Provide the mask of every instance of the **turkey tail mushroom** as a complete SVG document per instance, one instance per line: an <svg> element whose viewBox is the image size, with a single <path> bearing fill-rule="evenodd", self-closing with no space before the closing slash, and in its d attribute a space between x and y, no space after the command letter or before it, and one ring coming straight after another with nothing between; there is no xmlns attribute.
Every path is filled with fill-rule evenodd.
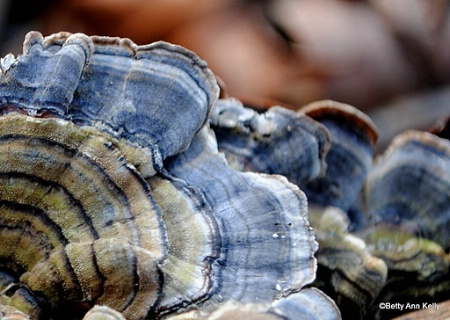
<svg viewBox="0 0 450 320"><path fill-rule="evenodd" d="M71 103L81 75L92 56L94 48L92 42L89 37L83 34L76 34L62 33L46 38L37 32L29 32L25 38L23 54L15 60L10 55L7 67L2 65L2 72L0 76L0 104L3 112L12 108L16 110L21 109L28 114L42 116L46 114L54 114L61 117L67 116L70 103ZM57 50L49 49L56 43Z"/></svg>
<svg viewBox="0 0 450 320"><path fill-rule="evenodd" d="M252 109L244 107L239 100L232 98L219 100L213 108L210 117L210 124L216 135L218 142L219 150L224 153L231 166L239 171L249 171L285 175L289 181L301 187L310 181L324 175L326 170L325 157L329 147L329 136L326 128L306 115L297 114L293 111L282 107L274 106L263 112L259 113Z"/></svg>
<svg viewBox="0 0 450 320"><path fill-rule="evenodd" d="M336 207L324 207L310 204L308 213L311 224L316 232L316 236L319 243L319 249L317 253L318 267L317 278L313 284L323 291L337 303L341 311L343 319L352 318L350 317L363 319L367 318L369 312L368 308L376 299L385 285L388 271L385 261L375 255L361 237L349 232L350 221L346 213Z"/></svg>
<svg viewBox="0 0 450 320"><path fill-rule="evenodd" d="M35 313L34 305L44 297L48 303L48 308L55 308L62 300L76 300L108 303L129 315L143 316L156 301L160 290L160 274L157 266L167 255L165 235L160 209L152 197L148 186L133 167L129 165L109 138L99 131L82 129L64 120L54 118L40 119L18 114L10 114L0 117L0 180L0 235L2 246L0 251L1 261L9 261L5 267L20 275L20 284L9 288L6 295L19 306L31 302L25 311L35 318L43 316ZM111 290L117 279L121 279L121 290Z"/></svg>
<svg viewBox="0 0 450 320"><path fill-rule="evenodd" d="M325 159L327 166L327 170L325 175L305 185L302 189L307 195L309 202L326 206L330 205L340 208L346 212L352 207L360 191L368 172L372 165L377 137L377 129L368 116L354 107L349 105L329 100L314 102L301 108L298 112L309 116L324 125L330 133L331 145Z"/></svg>
<svg viewBox="0 0 450 320"><path fill-rule="evenodd" d="M372 254L384 260L387 264L389 277L379 297L379 301L394 301L420 304L431 299L436 302L448 299L450 263L448 252L450 248L450 239L448 231L450 208L450 141L427 132L417 131L407 131L395 137L385 152L376 159L374 166L368 176L364 186L364 212L369 225L358 232L365 240ZM383 310L375 309L373 313L387 317L399 316L399 312L394 310Z"/></svg>
<svg viewBox="0 0 450 320"><path fill-rule="evenodd" d="M448 230L450 222L450 141L436 136L428 132L412 131L407 131L395 138L384 154L377 159L376 164L368 176L364 190L365 205L367 218L370 224L376 224L381 222L399 225L409 228L411 232L417 236L428 238L442 245L445 250L450 249L450 236Z"/></svg>
<svg viewBox="0 0 450 320"><path fill-rule="evenodd" d="M95 36L91 37L81 34L59 33L44 38L39 32L29 32L24 43L24 54L13 60L10 55L7 63L2 61L2 70L6 68L0 75L0 107L4 112L19 111L30 115L43 116L55 115L72 121L80 125L85 124L94 126L116 137L121 137L150 149L155 170L160 170L164 159L185 149L195 133L201 128L206 121L211 107L217 99L219 89L214 76L205 63L193 53L182 47L163 42L158 42L143 46L138 46L128 39Z"/></svg>
<svg viewBox="0 0 450 320"><path fill-rule="evenodd" d="M167 168L170 173L199 189L205 196L206 202L211 206L220 231L222 244L221 256L215 265L217 276L215 294L209 301L234 300L244 303L268 301L285 296L300 289L314 280L316 265L314 254L317 249L317 244L307 218L307 203L304 194L294 185L281 176L236 172L229 167L222 155L218 153L216 141L210 130L206 126L196 136L187 151L169 159Z"/></svg>
<svg viewBox="0 0 450 320"><path fill-rule="evenodd" d="M319 302L334 320L341 316L333 303L323 293L300 290L315 279L317 242L308 221L306 196L282 175L236 172L218 151L215 137L208 125L207 118L219 95L215 77L204 62L193 53L181 47L162 42L139 47L128 39L61 33L45 37L34 31L26 38L24 55L15 58L9 55L1 61L0 90L0 220L0 304L16 307L34 319L63 318L75 310L88 319L127 319L164 318L193 308L208 312L226 303L253 304L274 304L283 314L294 305L306 299ZM277 111L283 124L285 113Z"/></svg>
<svg viewBox="0 0 450 320"><path fill-rule="evenodd" d="M331 299L316 288L307 288L299 292L294 293L283 299L274 301L273 303L254 303L242 304L238 302L228 302L210 311L200 310L192 311L169 317L167 320L235 320L247 319L268 320L335 320L340 319L340 311Z"/></svg>

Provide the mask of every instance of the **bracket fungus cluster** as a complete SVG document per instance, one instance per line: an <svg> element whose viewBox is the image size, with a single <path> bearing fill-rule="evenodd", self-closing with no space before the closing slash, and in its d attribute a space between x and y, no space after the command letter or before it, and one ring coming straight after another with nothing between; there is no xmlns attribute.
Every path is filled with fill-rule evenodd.
<svg viewBox="0 0 450 320"><path fill-rule="evenodd" d="M140 47L127 39L60 33L46 37L31 31L25 39L23 53L16 58L10 54L0 60L0 315L5 319L77 319L91 320L156 319L303 319L332 320L360 314L360 318L382 319L392 315L376 308L377 301L426 298L449 299L449 241L450 147L443 127L439 134L411 132L397 138L383 156L374 155L378 131L367 116L353 107L332 101L318 101L295 111L276 106L262 112L247 107L237 99L219 96L218 82L203 60L184 48L161 41Z"/></svg>
<svg viewBox="0 0 450 320"><path fill-rule="evenodd" d="M254 307L273 319L296 319L305 312L316 315L316 319L337 319L341 316L334 302L318 289L301 289L315 280L317 243L307 217L307 201L303 192L283 176L233 170L218 149L213 131L209 128L208 117L219 96L219 89L214 76L201 59L182 47L162 42L140 47L126 39L59 33L44 38L39 32L30 32L25 39L23 54L16 57L7 54L1 61L0 88L0 309L5 320L20 315L24 318L39 319L76 317L80 319L129 319L190 318L193 312L206 317L233 305L236 320ZM320 305L323 313L314 312Z"/></svg>
<svg viewBox="0 0 450 320"><path fill-rule="evenodd" d="M234 98L217 104L210 117L211 125L217 133L219 148L234 167L246 171L258 170L263 172L284 175L304 191L308 200L308 217L320 246L317 252L318 270L313 285L321 289L337 303L343 318L388 319L399 315L401 310L379 309L379 303L384 302L420 305L424 302L450 300L449 212L450 196L450 142L447 135L448 122L431 132L408 131L395 138L389 148L382 154L376 154L377 128L365 114L351 106L328 100L315 102L301 108L297 112L274 107L259 113L246 107ZM311 119L317 122L314 130L306 129ZM324 138L317 139L325 127ZM271 154L262 157L265 150Z"/></svg>

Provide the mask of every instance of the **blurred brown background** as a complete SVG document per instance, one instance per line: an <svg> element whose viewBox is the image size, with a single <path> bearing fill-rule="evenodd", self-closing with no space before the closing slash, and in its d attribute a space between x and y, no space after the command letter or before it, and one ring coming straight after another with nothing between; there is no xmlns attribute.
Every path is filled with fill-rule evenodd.
<svg viewBox="0 0 450 320"><path fill-rule="evenodd" d="M370 0L366 1L322 0L213 0L84 0L46 1L0 0L0 52L2 56L8 52L19 54L24 36L29 30L37 30L46 35L59 31L82 32L89 34L128 37L138 44L144 44L159 40L164 40L183 45L197 53L224 83L228 94L254 105L280 104L295 109L315 100L330 99L351 104L369 114L380 129L380 147L384 146L397 133L409 128L427 129L450 115L450 2L445 0Z"/></svg>

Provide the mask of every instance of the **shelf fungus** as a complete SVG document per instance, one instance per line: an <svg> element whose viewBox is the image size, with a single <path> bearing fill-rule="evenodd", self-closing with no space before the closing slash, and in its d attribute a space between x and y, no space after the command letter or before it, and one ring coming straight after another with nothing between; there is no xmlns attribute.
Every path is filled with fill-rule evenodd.
<svg viewBox="0 0 450 320"><path fill-rule="evenodd" d="M368 315L368 308L375 300L385 286L388 268L384 261L371 252L362 238L349 232L350 221L346 213L339 208L330 206L324 207L317 205L310 205L308 214L319 244L319 249L317 253L318 265L318 273L314 285L322 290L336 302L341 310L343 319L352 318L365 319Z"/></svg>
<svg viewBox="0 0 450 320"><path fill-rule="evenodd" d="M332 300L321 291L315 288L305 288L304 290L290 295L284 299L275 301L272 303L255 303L243 304L236 302L228 302L213 310L208 311L200 310L191 311L172 316L167 320L238 320L247 319L270 320L282 320L286 319L307 320L319 320L334 319L341 313Z"/></svg>
<svg viewBox="0 0 450 320"><path fill-rule="evenodd" d="M308 198L309 202L327 206L334 206L340 208L346 212L351 209L358 196L367 175L372 165L377 137L377 129L368 116L354 107L349 105L330 100L324 100L311 103L301 108L299 112L307 115L324 125L328 129L331 139L331 145L325 159L327 167L326 175L312 181L302 188Z"/></svg>
<svg viewBox="0 0 450 320"><path fill-rule="evenodd" d="M278 107L273 107L261 113L243 106L241 102L231 98L219 100L213 108L210 118L211 126L217 137L219 149L223 151L228 161L238 170L284 174L291 182L296 183L306 194L309 204L308 215L312 223L319 245L316 256L318 261L318 276L313 285L323 290L338 303L344 318L358 313L362 318L367 314L369 305L374 301L384 286L387 276L387 267L384 261L371 254L363 240L349 231L351 223L348 214L355 204L367 175L371 168L375 149L377 134L375 126L367 116L353 107L333 101L321 101L308 105L296 112Z"/></svg>
<svg viewBox="0 0 450 320"><path fill-rule="evenodd" d="M448 231L450 207L450 141L428 132L416 131L407 131L395 137L385 152L376 159L375 163L366 180L363 191L363 202L368 226L359 231L372 254L384 260L387 264L389 277L384 288L378 297L379 301L389 301L419 303L432 299L436 302L449 299L449 289L450 257L448 253L450 246L450 239ZM400 315L394 310L374 310L374 314L381 314L391 317Z"/></svg>
<svg viewBox="0 0 450 320"><path fill-rule="evenodd" d="M403 229L408 229L413 235L429 239L438 243L446 250L450 250L450 236L448 229L450 218L450 141L427 132L415 131L407 131L395 138L384 154L377 158L376 164L368 176L364 189L365 207L367 218L370 224L385 223L396 225L401 225Z"/></svg>
<svg viewBox="0 0 450 320"><path fill-rule="evenodd" d="M64 319L69 313L78 319L123 319L168 318L186 312L211 312L228 303L244 305L261 304L276 309L282 319L296 319L302 309L313 313L318 302L327 313L326 319L341 319L334 302L317 289L302 289L315 280L317 241L308 220L306 196L299 188L280 175L234 171L220 152L207 118L220 93L215 78L204 62L193 53L181 47L162 42L139 47L127 39L60 33L46 37L31 31L24 41L24 53L16 58L10 55L1 60L0 91L0 310L14 308L34 319Z"/></svg>
<svg viewBox="0 0 450 320"><path fill-rule="evenodd" d="M224 153L231 166L240 171L250 171L284 175L292 182L301 187L310 181L324 175L326 169L325 156L328 150L330 137L324 126L307 116L282 107L274 106L261 113L246 107L239 100L232 98L226 98L218 101L213 108L210 117L211 126L216 135L220 151Z"/></svg>
<svg viewBox="0 0 450 320"><path fill-rule="evenodd" d="M206 64L193 53L181 47L164 42L159 42L139 47L127 39L94 36L90 37L83 34L58 33L44 38L38 32L30 32L25 38L23 55L12 61L10 57L2 60L2 72L0 80L0 106L3 113L13 110L40 117L55 116L69 120L79 125L92 125L117 138L124 138L149 150L152 162L146 166L155 171L160 169L165 158L188 147L192 135L202 127L208 116L210 108L217 98L219 90L212 72L208 69Z"/></svg>
<svg viewBox="0 0 450 320"><path fill-rule="evenodd" d="M211 130L205 126L194 138L186 151L167 160L167 170L173 175L198 188L204 194L207 205L213 208L215 220L221 236L222 246L219 253L226 260L218 259L219 264L212 267L220 267L220 276L217 280L217 293L211 297L209 301L236 300L242 303L261 301L268 301L289 295L315 279L316 260L312 258L317 247L313 232L307 219L306 198L300 190L283 176L260 174L251 172L241 173L230 168L223 156L218 152L217 143ZM284 248L292 248L288 253ZM272 279L277 279L275 285Z"/></svg>
<svg viewBox="0 0 450 320"><path fill-rule="evenodd" d="M89 310L83 318L83 320L126 320L121 313L117 312L117 311L106 306L102 306L96 305L90 310Z"/></svg>

